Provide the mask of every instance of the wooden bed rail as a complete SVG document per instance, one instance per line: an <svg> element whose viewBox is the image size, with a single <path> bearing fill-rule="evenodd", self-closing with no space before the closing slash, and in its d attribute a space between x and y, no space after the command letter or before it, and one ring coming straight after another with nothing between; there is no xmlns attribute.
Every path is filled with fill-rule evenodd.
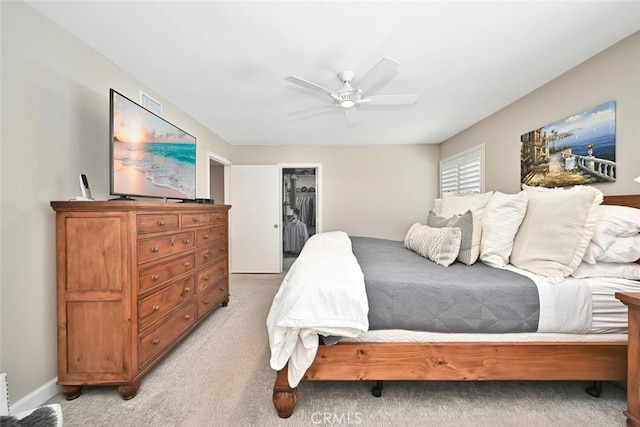
<svg viewBox="0 0 640 427"><path fill-rule="evenodd" d="M487 380L626 380L627 343L589 343L559 342L535 343L531 342L501 343L341 343L331 346L320 346L313 363L303 378L310 381L323 380L442 380L472 381ZM273 402L280 418L290 418L298 400L298 390L289 386L286 367L277 373L273 391Z"/></svg>

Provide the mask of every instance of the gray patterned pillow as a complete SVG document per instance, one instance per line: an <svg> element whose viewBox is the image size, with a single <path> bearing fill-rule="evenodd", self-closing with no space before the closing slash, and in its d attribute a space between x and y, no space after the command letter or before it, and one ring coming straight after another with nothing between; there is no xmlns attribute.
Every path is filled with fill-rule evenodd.
<svg viewBox="0 0 640 427"><path fill-rule="evenodd" d="M404 244L407 248L440 265L448 266L455 261L459 252L461 236L460 228L454 227L433 228L416 222L412 225L405 237Z"/></svg>
<svg viewBox="0 0 640 427"><path fill-rule="evenodd" d="M471 209L467 211L463 214L459 215L455 215L449 218L438 216L433 210L428 213L427 226L438 228L447 227L458 227L461 231L461 240L460 249L457 260L465 264L470 265L476 262L478 258L478 254L473 249L473 234L474 230L473 225L473 217Z"/></svg>

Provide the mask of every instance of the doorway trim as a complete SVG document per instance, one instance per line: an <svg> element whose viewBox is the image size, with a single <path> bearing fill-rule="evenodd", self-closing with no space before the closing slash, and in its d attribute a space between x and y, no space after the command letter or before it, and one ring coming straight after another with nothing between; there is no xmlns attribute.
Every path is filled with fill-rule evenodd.
<svg viewBox="0 0 640 427"><path fill-rule="evenodd" d="M208 160L207 165L207 194L209 198L211 190L210 186L211 178L210 170L210 165L211 161L218 163L223 165L224 183L224 204L229 204L229 168L232 164L232 162L210 151L207 151L207 156Z"/></svg>
<svg viewBox="0 0 640 427"><path fill-rule="evenodd" d="M316 226L316 233L322 233L322 163L278 163L280 180L281 186L283 181L283 169L298 168L315 169L316 173L316 201L315 206ZM283 218L284 211L283 210L283 204L280 202L280 218ZM283 233L284 227L284 223L281 227L281 233Z"/></svg>

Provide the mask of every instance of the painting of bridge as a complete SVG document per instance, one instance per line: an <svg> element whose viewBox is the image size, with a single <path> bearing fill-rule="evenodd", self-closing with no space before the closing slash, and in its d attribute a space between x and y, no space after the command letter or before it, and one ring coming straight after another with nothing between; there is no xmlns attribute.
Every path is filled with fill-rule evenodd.
<svg viewBox="0 0 640 427"><path fill-rule="evenodd" d="M616 143L615 122L615 101L610 101L521 135L521 183L532 186L555 187L573 185L583 185L601 182L616 182L616 168L615 147Z"/></svg>

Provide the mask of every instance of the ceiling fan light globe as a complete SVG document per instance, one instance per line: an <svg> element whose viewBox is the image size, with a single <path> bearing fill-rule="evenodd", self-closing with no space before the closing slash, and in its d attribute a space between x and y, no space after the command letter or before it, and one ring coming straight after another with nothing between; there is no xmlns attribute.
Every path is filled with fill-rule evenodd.
<svg viewBox="0 0 640 427"><path fill-rule="evenodd" d="M347 109L345 108L350 108L354 106L356 102L350 99L347 99L342 101L341 100L340 105L341 107Z"/></svg>

